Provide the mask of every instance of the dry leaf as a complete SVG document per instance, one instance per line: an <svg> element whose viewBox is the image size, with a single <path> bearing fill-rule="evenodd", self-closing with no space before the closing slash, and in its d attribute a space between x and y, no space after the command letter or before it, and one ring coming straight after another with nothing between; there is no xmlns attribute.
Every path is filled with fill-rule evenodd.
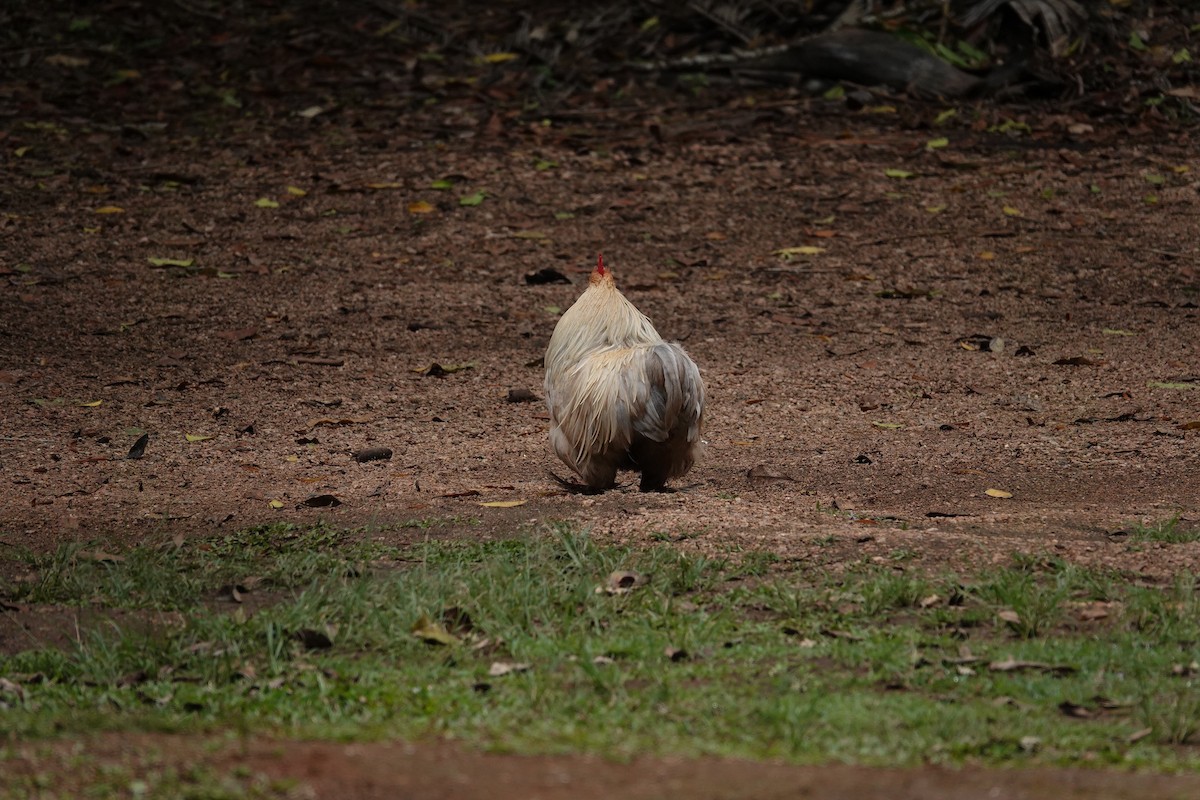
<svg viewBox="0 0 1200 800"><path fill-rule="evenodd" d="M186 441L190 443L195 443L213 439L214 435L196 434L185 434Z"/></svg>
<svg viewBox="0 0 1200 800"><path fill-rule="evenodd" d="M648 583L650 577L640 573L629 571L614 571L608 577L604 585L596 587L595 592L613 595L622 595L630 593L635 589Z"/></svg>
<svg viewBox="0 0 1200 800"><path fill-rule="evenodd" d="M411 214L428 214L434 212L434 207L429 203L425 201L416 201L408 204L407 209Z"/></svg>
<svg viewBox="0 0 1200 800"><path fill-rule="evenodd" d="M1015 611L1008 609L998 611L997 616L1000 620L1013 624L1019 624L1021 620L1020 615Z"/></svg>
<svg viewBox="0 0 1200 800"><path fill-rule="evenodd" d="M481 502L479 505L484 507L499 508L510 508L524 505L527 501L523 499L518 500L496 501Z"/></svg>
<svg viewBox="0 0 1200 800"><path fill-rule="evenodd" d="M985 491L985 495L995 498L1005 499L1013 497L1013 494L1004 490L992 488L990 488Z"/></svg>
<svg viewBox="0 0 1200 800"><path fill-rule="evenodd" d="M422 615L410 630L412 634L428 644L448 646L461 644L461 640L449 632L443 624L434 621L426 615Z"/></svg>
<svg viewBox="0 0 1200 800"><path fill-rule="evenodd" d="M529 663L509 662L494 662L489 666L488 675L491 677L501 677L510 674L524 672L529 670L533 667Z"/></svg>

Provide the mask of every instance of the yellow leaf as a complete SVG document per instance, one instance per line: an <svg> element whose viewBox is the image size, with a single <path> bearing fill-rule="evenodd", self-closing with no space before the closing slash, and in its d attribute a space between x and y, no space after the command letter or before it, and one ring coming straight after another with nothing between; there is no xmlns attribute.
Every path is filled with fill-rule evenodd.
<svg viewBox="0 0 1200 800"><path fill-rule="evenodd" d="M480 61L488 63L495 64L503 63L515 60L519 58L518 54L510 52L500 52L488 54L482 57Z"/></svg>
<svg viewBox="0 0 1200 800"><path fill-rule="evenodd" d="M214 438L212 435L196 434L185 434L186 442L193 443L200 442Z"/></svg>
<svg viewBox="0 0 1200 800"><path fill-rule="evenodd" d="M482 502L478 504L483 507L500 508L510 508L520 506L526 503L528 501L521 499L523 500L494 501Z"/></svg>
<svg viewBox="0 0 1200 800"><path fill-rule="evenodd" d="M289 185L286 188L287 193L293 196L302 197L307 195L307 191L298 187Z"/></svg>
<svg viewBox="0 0 1200 800"><path fill-rule="evenodd" d="M96 400L94 401L82 402L78 404L82 407L98 407L102 404L102 400Z"/></svg>
<svg viewBox="0 0 1200 800"><path fill-rule="evenodd" d="M816 255L825 252L825 248L814 246L796 246L779 249L773 252L773 254L786 258L796 255Z"/></svg>
<svg viewBox="0 0 1200 800"><path fill-rule="evenodd" d="M1122 329L1112 329L1106 328L1102 330L1103 335L1116 336L1137 336L1134 332Z"/></svg>
<svg viewBox="0 0 1200 800"><path fill-rule="evenodd" d="M991 251L983 251L978 254L978 258L982 260L989 261L995 259L995 253Z"/></svg>
<svg viewBox="0 0 1200 800"><path fill-rule="evenodd" d="M903 424L897 423L890 423L874 421L870 424L877 428L885 430L895 430L904 428Z"/></svg>
<svg viewBox="0 0 1200 800"><path fill-rule="evenodd" d="M416 201L408 204L407 209L411 214L426 214L434 212L434 207L429 203L425 201Z"/></svg>
<svg viewBox="0 0 1200 800"><path fill-rule="evenodd" d="M23 146L17 148L13 151L15 156L19 158L23 158L32 148L31 146Z"/></svg>
<svg viewBox="0 0 1200 800"><path fill-rule="evenodd" d="M95 213L108 215L111 214L121 214L125 212L125 208L113 205L101 207L95 210Z"/></svg>
<svg viewBox="0 0 1200 800"><path fill-rule="evenodd" d="M879 105L866 108L866 111L873 114L892 114L897 113L896 107L891 105Z"/></svg>
<svg viewBox="0 0 1200 800"><path fill-rule="evenodd" d="M461 643L460 639L448 631L445 625L430 619L427 615L423 614L414 624L410 632L415 636L428 644L448 645L457 645Z"/></svg>
<svg viewBox="0 0 1200 800"><path fill-rule="evenodd" d="M933 214L938 214L945 210L948 206L944 205L939 205L927 206L925 209L928 213Z"/></svg>
<svg viewBox="0 0 1200 800"><path fill-rule="evenodd" d="M986 495L991 497L1005 499L1013 497L1012 493L1003 490L992 488L990 488L985 491Z"/></svg>
<svg viewBox="0 0 1200 800"><path fill-rule="evenodd" d="M280 206L278 202L269 198L261 198L255 201L254 205L260 208L277 208Z"/></svg>
<svg viewBox="0 0 1200 800"><path fill-rule="evenodd" d="M1011 206L1004 206L1002 210L1005 215L1010 216L1023 216L1021 210L1015 207Z"/></svg>
<svg viewBox="0 0 1200 800"><path fill-rule="evenodd" d="M933 150L947 147L949 144L949 139L945 137L940 137L928 141L926 144L926 150Z"/></svg>
<svg viewBox="0 0 1200 800"><path fill-rule="evenodd" d="M280 500L276 499L271 499L268 504L271 508L276 509L280 509L284 507L284 503Z"/></svg>
<svg viewBox="0 0 1200 800"><path fill-rule="evenodd" d="M884 175L890 178L903 180L913 177L913 173L905 170L891 168L884 171Z"/></svg>

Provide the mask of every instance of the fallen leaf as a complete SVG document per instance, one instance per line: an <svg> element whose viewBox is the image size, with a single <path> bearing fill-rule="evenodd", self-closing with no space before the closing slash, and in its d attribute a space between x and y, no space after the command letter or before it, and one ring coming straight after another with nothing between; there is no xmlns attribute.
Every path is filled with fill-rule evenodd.
<svg viewBox="0 0 1200 800"><path fill-rule="evenodd" d="M434 207L429 203L425 201L416 201L408 204L407 208L410 214L428 214L434 212Z"/></svg>
<svg viewBox="0 0 1200 800"><path fill-rule="evenodd" d="M677 648L670 646L664 648L663 655L671 661L676 663L690 659L690 654L685 650L681 648Z"/></svg>
<svg viewBox="0 0 1200 800"><path fill-rule="evenodd" d="M765 464L760 464L750 468L747 472L747 476L751 481L766 482L795 482L795 478L776 468Z"/></svg>
<svg viewBox="0 0 1200 800"><path fill-rule="evenodd" d="M1131 331L1120 329L1115 329L1106 328L1102 329L1102 335L1115 336L1136 336L1137 334Z"/></svg>
<svg viewBox="0 0 1200 800"><path fill-rule="evenodd" d="M269 198L260 198L254 202L254 206L261 208L278 208L280 204L276 201Z"/></svg>
<svg viewBox="0 0 1200 800"><path fill-rule="evenodd" d="M256 327L247 327L235 329L225 330L215 333L214 336L227 341L232 342L248 339L254 337L258 332Z"/></svg>
<svg viewBox="0 0 1200 800"><path fill-rule="evenodd" d="M1153 733L1153 728L1148 727L1139 730L1129 735L1126 739L1127 742L1131 744L1135 743L1149 736Z"/></svg>
<svg viewBox="0 0 1200 800"><path fill-rule="evenodd" d="M306 108L295 113L298 116L307 119L311 119L321 114L326 110L323 107L314 105Z"/></svg>
<svg viewBox="0 0 1200 800"><path fill-rule="evenodd" d="M105 206L96 209L94 213L106 215L121 214L125 213L125 209L121 207L113 205Z"/></svg>
<svg viewBox="0 0 1200 800"><path fill-rule="evenodd" d="M900 423L890 423L877 421L873 421L871 425L876 428L886 430L896 430L901 429L905 426Z"/></svg>
<svg viewBox="0 0 1200 800"><path fill-rule="evenodd" d="M185 434L186 441L190 443L195 443L205 441L214 438L214 435L196 434Z"/></svg>
<svg viewBox="0 0 1200 800"><path fill-rule="evenodd" d="M510 508L524 505L527 501L523 499L518 500L496 501L479 502L479 505L484 507L499 508Z"/></svg>
<svg viewBox="0 0 1200 800"><path fill-rule="evenodd" d="M1200 383L1174 382L1167 382L1151 381L1147 383L1148 388L1161 389L1184 390L1193 389L1200 387Z"/></svg>
<svg viewBox="0 0 1200 800"><path fill-rule="evenodd" d="M461 644L461 640L449 632L442 624L431 619L426 615L421 615L410 631L414 636L428 644L435 645L452 646Z"/></svg>
<svg viewBox="0 0 1200 800"><path fill-rule="evenodd" d="M447 190L453 187L453 182L446 179L438 179L440 180L435 180L430 184L430 188L437 190Z"/></svg>
<svg viewBox="0 0 1200 800"><path fill-rule="evenodd" d="M1183 430L1200 430L1200 420L1195 420L1183 423L1178 427Z"/></svg>
<svg viewBox="0 0 1200 800"><path fill-rule="evenodd" d="M81 407L89 407L91 408L98 407L102 404L103 400L96 400L92 401L79 402L81 403L77 404Z"/></svg>
<svg viewBox="0 0 1200 800"><path fill-rule="evenodd" d="M1016 611L1009 609L1005 609L997 612L997 617L1001 620L1013 624L1020 624L1021 620L1020 616Z"/></svg>
<svg viewBox="0 0 1200 800"><path fill-rule="evenodd" d="M806 245L807 246L800 246L788 247L772 251L772 254L780 256L786 260L795 255L817 255L826 252L826 248Z"/></svg>
<svg viewBox="0 0 1200 800"><path fill-rule="evenodd" d="M945 137L940 137L927 141L925 146L926 150L934 150L944 148L949 145L949 139Z"/></svg>
<svg viewBox="0 0 1200 800"><path fill-rule="evenodd" d="M321 494L311 496L300 502L300 506L312 508L326 508L340 506L342 502L339 498L332 494Z"/></svg>
<svg viewBox="0 0 1200 800"><path fill-rule="evenodd" d="M103 550L98 549L93 551L83 551L78 554L79 558L100 563L120 563L126 560L124 556L107 552Z"/></svg>
<svg viewBox="0 0 1200 800"><path fill-rule="evenodd" d="M193 258L181 259L165 258L149 257L148 262L155 267L161 267L170 266L187 268L193 266L194 262Z"/></svg>
<svg viewBox="0 0 1200 800"><path fill-rule="evenodd" d="M371 447L361 449L353 452L352 457L356 462L363 463L379 460L391 460L393 452L390 448L384 447Z"/></svg>
<svg viewBox="0 0 1200 800"><path fill-rule="evenodd" d="M268 504L271 508L278 510L284 508L284 502L278 499L271 499Z"/></svg>
<svg viewBox="0 0 1200 800"><path fill-rule="evenodd" d="M943 601L939 594L933 594L923 598L918 601L918 608L925 609L939 604Z"/></svg>
<svg viewBox="0 0 1200 800"><path fill-rule="evenodd" d="M497 64L504 63L518 59L520 55L512 52L498 52L485 55L477 59L482 63Z"/></svg>
<svg viewBox="0 0 1200 800"><path fill-rule="evenodd" d="M530 663L508 662L495 662L490 665L488 672L489 677L501 677L510 674L528 671L533 668Z"/></svg>
<svg viewBox="0 0 1200 800"><path fill-rule="evenodd" d="M511 403L520 403L535 402L541 399L533 392L526 388L515 388L509 390L506 397L506 402Z"/></svg>
<svg viewBox="0 0 1200 800"><path fill-rule="evenodd" d="M332 647L333 643L331 636L326 632L308 628L297 630L292 637L299 641L305 649L312 650L317 650L328 649Z"/></svg>
<svg viewBox="0 0 1200 800"><path fill-rule="evenodd" d="M91 61L86 58L62 54L53 54L45 58L44 61L48 65L74 68L87 66Z"/></svg>
<svg viewBox="0 0 1200 800"><path fill-rule="evenodd" d="M478 192L462 197L459 201L460 206L478 206L483 202L486 196L485 192Z"/></svg>
<svg viewBox="0 0 1200 800"><path fill-rule="evenodd" d="M887 177L901 180L913 177L914 173L899 169L886 169L884 173Z"/></svg>
<svg viewBox="0 0 1200 800"><path fill-rule="evenodd" d="M604 585L596 587L595 592L613 595L622 595L627 594L649 582L649 576L640 573L629 571L613 571L608 577Z"/></svg>
<svg viewBox="0 0 1200 800"><path fill-rule="evenodd" d="M475 363L471 362L463 364L443 366L435 362L424 368L414 368L412 371L431 377L439 377L457 372L474 368Z"/></svg>
<svg viewBox="0 0 1200 800"><path fill-rule="evenodd" d="M290 185L286 187L286 192L290 195L298 197L303 197L307 195L307 191L298 187Z"/></svg>
<svg viewBox="0 0 1200 800"><path fill-rule="evenodd" d="M366 188L373 190L391 190L404 188L404 184L398 182L388 181L382 182L370 182L366 184Z"/></svg>
<svg viewBox="0 0 1200 800"><path fill-rule="evenodd" d="M1004 490L992 488L990 488L985 491L985 495L995 498L1005 499L1012 498L1013 494Z"/></svg>
<svg viewBox="0 0 1200 800"><path fill-rule="evenodd" d="M1023 216L1023 212L1019 209L1015 207L1011 206L1004 206L1002 210L1006 216L1014 216L1016 217Z"/></svg>
<svg viewBox="0 0 1200 800"><path fill-rule="evenodd" d="M1018 660L1011 658L995 661L988 664L988 670L995 672L1021 672L1025 671L1046 672L1054 674L1069 674L1077 671L1074 667L1062 665L1055 665L1042 662Z"/></svg>
<svg viewBox="0 0 1200 800"><path fill-rule="evenodd" d="M127 454L127 459L137 460L143 457L145 452L146 447L149 441L149 434L147 433L140 436L136 441Z"/></svg>

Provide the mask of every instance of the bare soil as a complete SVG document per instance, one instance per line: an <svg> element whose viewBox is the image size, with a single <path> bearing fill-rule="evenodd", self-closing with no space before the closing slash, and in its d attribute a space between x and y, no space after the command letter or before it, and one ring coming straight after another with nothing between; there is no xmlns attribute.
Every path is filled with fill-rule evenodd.
<svg viewBox="0 0 1200 800"><path fill-rule="evenodd" d="M1067 107L964 104L947 124L934 124L943 107L892 99L862 111L793 90L714 90L694 95L635 82L601 85L566 109L525 111L495 64L485 91L454 83L389 85L392 63L359 63L342 51L336 70L310 54L284 92L246 90L231 108L153 71L112 84L82 81L90 96L46 65L33 82L2 82L0 143L0 545L48 552L64 541L97 540L117 546L280 521L358 526L392 541L429 536L503 536L553 520L575 520L601 539L639 544L666 539L707 553L757 549L830 568L896 554L933 569L967 569L1025 552L1114 567L1151 581L1200 568L1200 544L1130 544L1130 525L1181 515L1184 526L1200 522L1200 309L1200 164L1194 130L1155 118L1087 115ZM1080 772L997 773L765 767L728 762L603 764L585 759L512 759L424 745L253 744L240 758L271 774L299 774L323 796L482 796L482 778L500 775L517 793L542 797L653 796L668 789L700 797L836 796L871 797L1183 797L1186 780ZM625 294L698 361L708 388L706 453L673 493L641 494L631 482L598 497L566 493L551 475L566 475L548 450L542 402L509 402L510 389L541 393L540 358L558 315L578 295L597 252L604 252ZM534 285L527 276L549 268L572 282ZM95 745L117 757L133 741L116 735ZM359 463L353 452L386 446L391 458ZM142 459L125 457L143 431L151 435ZM359 79L386 90L361 103Z"/></svg>

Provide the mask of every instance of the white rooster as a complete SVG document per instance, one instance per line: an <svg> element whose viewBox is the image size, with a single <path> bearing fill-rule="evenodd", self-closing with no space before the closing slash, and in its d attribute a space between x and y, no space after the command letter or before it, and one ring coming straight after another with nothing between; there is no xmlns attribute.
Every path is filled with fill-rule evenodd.
<svg viewBox="0 0 1200 800"><path fill-rule="evenodd" d="M594 490L614 487L618 469L639 471L641 490L662 490L668 480L682 476L691 468L700 444L704 405L704 386L697 366L679 344L664 342L648 319L620 293L601 255L589 279L589 287L558 321L545 354L545 389L550 418L550 439L556 454Z"/></svg>

